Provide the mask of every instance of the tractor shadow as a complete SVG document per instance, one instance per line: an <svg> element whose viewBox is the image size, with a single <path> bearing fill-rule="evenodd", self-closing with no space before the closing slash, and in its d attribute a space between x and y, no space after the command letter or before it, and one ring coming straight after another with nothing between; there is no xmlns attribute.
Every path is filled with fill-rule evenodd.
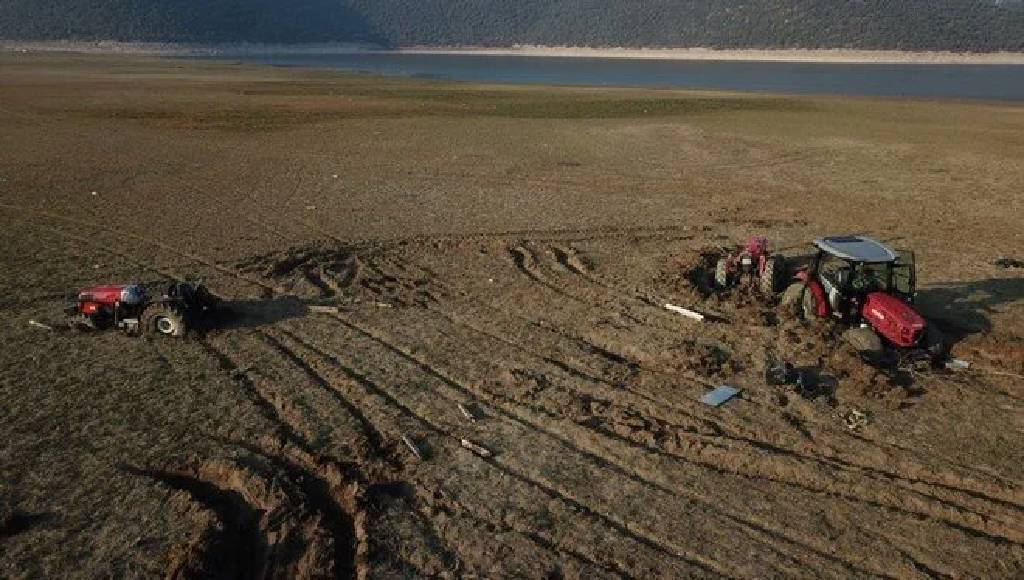
<svg viewBox="0 0 1024 580"><path fill-rule="evenodd" d="M288 320L307 316L310 312L307 302L293 296L284 296L279 298L248 300L225 300L221 305L211 316L201 321L197 329L202 331L250 329L266 327Z"/></svg>
<svg viewBox="0 0 1024 580"><path fill-rule="evenodd" d="M987 332L992 330L991 316L1000 313L1007 307L1024 299L1024 278L998 278L972 282L931 286L918 291L915 303L920 312L928 319L937 321L951 343L955 344L974 334Z"/></svg>
<svg viewBox="0 0 1024 580"><path fill-rule="evenodd" d="M38 525L44 524L56 519L55 513L28 513L19 511L15 511L0 521L0 539L9 538L21 534Z"/></svg>

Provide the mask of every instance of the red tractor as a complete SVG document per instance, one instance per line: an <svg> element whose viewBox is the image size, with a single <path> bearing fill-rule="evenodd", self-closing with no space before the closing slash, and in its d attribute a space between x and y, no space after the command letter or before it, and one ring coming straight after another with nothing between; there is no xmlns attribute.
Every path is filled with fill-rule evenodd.
<svg viewBox="0 0 1024 580"><path fill-rule="evenodd" d="M170 285L162 296L154 300L148 296L145 288L138 284L96 286L81 290L75 303L68 308L69 326L81 330L94 330L110 328L120 329L129 334L140 334L144 332L159 335L180 337L204 317L209 315L219 304L220 300L200 284L189 282L177 282Z"/></svg>
<svg viewBox="0 0 1024 580"><path fill-rule="evenodd" d="M722 289L743 285L756 285L765 294L774 294L780 290L784 276L785 262L783 256L770 253L768 238L752 235L738 253L726 256L717 261L715 273L715 285Z"/></svg>
<svg viewBox="0 0 1024 580"><path fill-rule="evenodd" d="M880 361L888 345L894 347L904 359L908 356L915 362L926 360L937 362L946 354L944 340L938 329L923 318L913 307L916 279L913 253L897 252L878 242L866 237L848 235L821 238L815 241L816 250L808 265L797 272L796 281L787 288L783 296L782 304L802 313L804 318L836 318L848 327L843 336L864 358Z"/></svg>

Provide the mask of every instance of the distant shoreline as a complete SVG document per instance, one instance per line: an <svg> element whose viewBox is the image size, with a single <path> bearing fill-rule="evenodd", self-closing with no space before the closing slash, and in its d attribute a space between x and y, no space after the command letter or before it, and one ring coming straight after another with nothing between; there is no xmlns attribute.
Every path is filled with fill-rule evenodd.
<svg viewBox="0 0 1024 580"><path fill-rule="evenodd" d="M1024 65L1024 53L999 52L995 53L916 52L909 51L830 49L721 49L699 48L600 48L533 46L516 46L505 48L475 47L409 47L386 49L371 45L349 44L205 44L145 43L102 41L18 41L0 40L0 50L20 52L67 52L97 54L120 54L166 56L247 56L265 54L401 54L591 58L649 59L654 60L836 63L859 64L961 64Z"/></svg>

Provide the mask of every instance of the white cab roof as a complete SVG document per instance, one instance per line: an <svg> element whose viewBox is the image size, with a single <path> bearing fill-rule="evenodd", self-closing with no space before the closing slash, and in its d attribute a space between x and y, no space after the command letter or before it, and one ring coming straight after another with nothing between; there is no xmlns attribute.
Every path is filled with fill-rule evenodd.
<svg viewBox="0 0 1024 580"><path fill-rule="evenodd" d="M858 262L876 263L893 262L899 257L892 249L872 239L863 236L847 235L845 236L832 236L815 240L814 245L825 252L846 260Z"/></svg>

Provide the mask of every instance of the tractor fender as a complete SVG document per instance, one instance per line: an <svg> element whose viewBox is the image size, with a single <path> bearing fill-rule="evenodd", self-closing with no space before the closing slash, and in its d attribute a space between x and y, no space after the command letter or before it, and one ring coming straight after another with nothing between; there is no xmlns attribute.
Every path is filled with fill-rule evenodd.
<svg viewBox="0 0 1024 580"><path fill-rule="evenodd" d="M807 268L801 268L794 274L794 278L803 283L812 294L815 300L816 314L819 317L828 317L831 313L831 308L826 294L823 287L819 281L810 278Z"/></svg>

